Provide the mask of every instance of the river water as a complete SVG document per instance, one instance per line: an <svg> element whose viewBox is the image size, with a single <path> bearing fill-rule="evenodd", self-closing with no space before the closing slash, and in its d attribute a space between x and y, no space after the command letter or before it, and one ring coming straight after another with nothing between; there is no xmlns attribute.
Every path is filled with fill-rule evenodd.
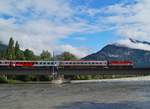
<svg viewBox="0 0 150 109"><path fill-rule="evenodd" d="M140 82L109 82L87 83L65 84L60 85L48 84L17 84L13 85L7 84L1 84L0 87L0 109L149 109L150 107L150 82L138 81Z"/></svg>

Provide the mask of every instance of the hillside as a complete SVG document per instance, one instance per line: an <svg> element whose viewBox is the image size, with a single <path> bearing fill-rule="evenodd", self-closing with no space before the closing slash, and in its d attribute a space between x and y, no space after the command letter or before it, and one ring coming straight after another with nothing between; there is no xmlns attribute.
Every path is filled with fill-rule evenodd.
<svg viewBox="0 0 150 109"><path fill-rule="evenodd" d="M139 49L135 49L120 45L112 44L110 44L106 46L102 49L96 53L94 53L83 58L81 59L84 60L130 60L134 62L135 67L150 67L150 51L143 50ZM144 42L144 43L148 44L145 42Z"/></svg>
<svg viewBox="0 0 150 109"><path fill-rule="evenodd" d="M0 52L6 49L8 47L5 45L0 43Z"/></svg>

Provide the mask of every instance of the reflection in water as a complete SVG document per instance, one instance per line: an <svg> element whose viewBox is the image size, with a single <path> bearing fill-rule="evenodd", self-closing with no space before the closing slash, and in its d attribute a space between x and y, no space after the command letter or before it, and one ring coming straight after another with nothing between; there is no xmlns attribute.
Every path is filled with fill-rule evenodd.
<svg viewBox="0 0 150 109"><path fill-rule="evenodd" d="M55 85L49 84L18 84L14 85L2 84L0 86L0 109L149 109L150 105L150 82L142 82L138 81L140 82L111 82L113 83L107 82L92 83L72 84Z"/></svg>

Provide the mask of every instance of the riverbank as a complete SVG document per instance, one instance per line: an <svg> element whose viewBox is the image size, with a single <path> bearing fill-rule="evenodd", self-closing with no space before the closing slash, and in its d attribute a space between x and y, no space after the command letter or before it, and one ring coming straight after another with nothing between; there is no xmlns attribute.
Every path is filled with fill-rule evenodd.
<svg viewBox="0 0 150 109"><path fill-rule="evenodd" d="M128 82L132 81L130 82L135 81L150 81L150 76L142 76L138 77L133 77L121 78L107 79L102 79L98 80L100 79L92 80L71 80L71 83L84 83L97 82Z"/></svg>
<svg viewBox="0 0 150 109"><path fill-rule="evenodd" d="M136 81L134 82L139 81L150 81L150 76L141 76L139 77L131 77L121 78L107 79L100 79L86 80L72 80L68 81L66 80L67 81L63 80L65 81L58 80L58 83L56 79L55 83L54 81L28 81L28 82L13 80L6 80L8 81L3 84L54 84L59 83L57 84L68 83L87 83L102 82L132 82Z"/></svg>

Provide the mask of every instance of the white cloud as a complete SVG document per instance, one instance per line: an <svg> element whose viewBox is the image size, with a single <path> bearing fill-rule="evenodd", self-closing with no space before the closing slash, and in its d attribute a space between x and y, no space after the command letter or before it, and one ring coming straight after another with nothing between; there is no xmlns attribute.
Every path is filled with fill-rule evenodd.
<svg viewBox="0 0 150 109"><path fill-rule="evenodd" d="M90 51L88 48L80 47L79 48L71 46L72 45L67 44L66 45L62 45L58 47L57 47L54 49L60 52L67 51L68 51L72 53L78 57L85 57Z"/></svg>
<svg viewBox="0 0 150 109"><path fill-rule="evenodd" d="M80 56L84 56L89 53L89 50L81 52L81 48L66 44L67 45L60 45L58 40L65 38L74 33L93 33L112 30L117 34L125 38L130 37L134 39L146 40L150 40L149 32L150 30L150 0L135 0L138 2L131 4L126 4L122 3L104 7L105 8L91 8L84 6L72 6L68 0L20 0L22 1L16 0L0 0L0 37L4 43L8 43L9 37L13 36L16 41L17 39L20 43L22 48L29 48L39 53L44 49L50 50L50 51L54 50L56 45L59 46L55 49L60 48L61 50L59 51L68 50ZM86 40L79 37L75 39L82 40ZM88 19L83 17L81 16L88 16Z"/></svg>
<svg viewBox="0 0 150 109"><path fill-rule="evenodd" d="M120 40L115 44L119 45L117 44L131 48L137 49L146 50L150 51L150 45L141 43L134 43L129 40L130 39L126 39L124 40Z"/></svg>
<svg viewBox="0 0 150 109"><path fill-rule="evenodd" d="M82 41L86 41L87 39L88 38L84 37L79 36L81 37L77 36L79 37L74 37L75 40Z"/></svg>
<svg viewBox="0 0 150 109"><path fill-rule="evenodd" d="M110 23L114 25L112 26L117 26L117 29L115 30L120 36L127 37L131 37L136 39L145 40L150 40L150 34L149 36L150 26L150 8L150 1L148 0L136 0L138 1L134 4L122 5L124 4L118 5L114 5L106 8L106 13L112 14L112 16L110 16L106 17L107 22L105 22L109 24Z"/></svg>
<svg viewBox="0 0 150 109"><path fill-rule="evenodd" d="M135 39L142 40L150 41L150 13L150 0L134 0L135 2L136 3L128 4L123 3L107 6L101 9L91 9L83 10L88 13L89 16L96 16L97 18L97 22L102 25L105 25L105 30L111 30L118 35L122 37L122 39L120 42L120 43L125 44L131 44L129 45L134 47L132 48L137 48L146 50L150 50L148 45L138 44L136 45L128 42L130 41L126 40L127 38L131 38Z"/></svg>
<svg viewBox="0 0 150 109"><path fill-rule="evenodd" d="M93 25L89 24L83 19L75 16L78 12L73 8L67 0L24 0L20 1L14 0L10 0L12 1L0 1L0 36L2 40L4 43L8 43L8 38L12 37L16 40L18 40L21 45L22 49L29 48L33 50L37 53L39 53L44 49L51 50L49 51L54 50L54 46L56 45L61 47L63 46L58 44L58 43L60 39L68 37L71 34L78 32L78 33L87 32L91 33L97 31L98 27L98 26ZM76 47L75 46L73 50L73 46L70 46L70 50L68 46L67 45L68 50L73 53L77 53L78 48ZM78 52L79 54L77 55L83 56L84 53Z"/></svg>

